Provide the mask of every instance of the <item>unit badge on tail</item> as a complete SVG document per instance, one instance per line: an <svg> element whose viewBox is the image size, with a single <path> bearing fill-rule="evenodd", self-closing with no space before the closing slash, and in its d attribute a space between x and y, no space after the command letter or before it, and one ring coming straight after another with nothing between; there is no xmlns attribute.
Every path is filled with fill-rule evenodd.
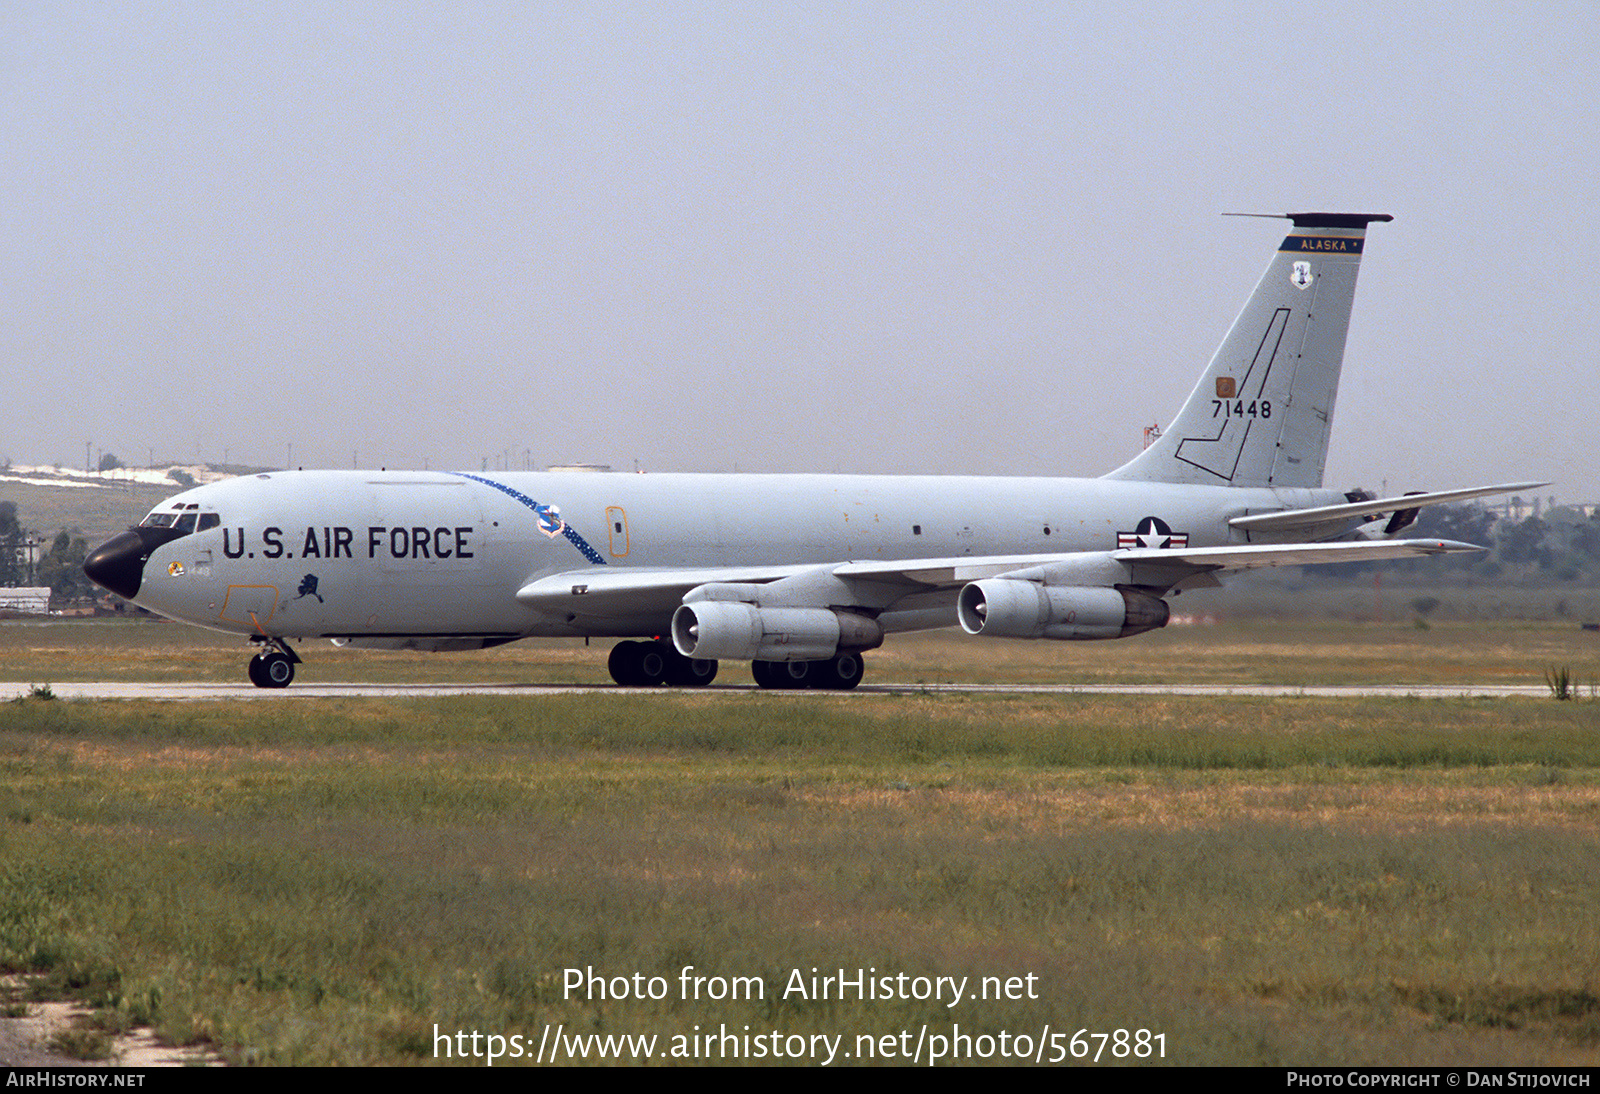
<svg viewBox="0 0 1600 1094"><path fill-rule="evenodd" d="M1141 520L1133 532L1118 532L1117 545L1119 549L1140 548L1187 548L1189 537L1188 533L1174 533L1166 522L1155 516L1148 516Z"/></svg>

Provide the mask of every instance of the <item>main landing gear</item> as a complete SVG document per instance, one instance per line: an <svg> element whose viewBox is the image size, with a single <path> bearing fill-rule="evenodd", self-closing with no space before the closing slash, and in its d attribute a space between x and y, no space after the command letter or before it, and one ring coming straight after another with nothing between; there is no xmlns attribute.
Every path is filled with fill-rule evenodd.
<svg viewBox="0 0 1600 1094"><path fill-rule="evenodd" d="M263 648L248 662L248 677L255 686L263 688L286 688L294 679L295 667L301 660L282 638L254 639Z"/></svg>
<svg viewBox="0 0 1600 1094"><path fill-rule="evenodd" d="M701 687L710 684L717 674L718 661L688 658L677 651L669 641L624 641L613 647L607 666L614 681L621 686L646 686Z"/></svg>
<svg viewBox="0 0 1600 1094"><path fill-rule="evenodd" d="M700 687L710 684L717 674L718 662L714 660L691 659L678 652L669 641L629 641L618 642L610 654L608 667L614 682L625 687L646 687L664 685L675 687ZM757 684L765 689L849 690L860 684L864 674L864 664L859 653L849 652L823 660L782 662L752 661L752 673Z"/></svg>
<svg viewBox="0 0 1600 1094"><path fill-rule="evenodd" d="M860 654L853 653L840 653L825 660L780 662L752 661L752 673L757 684L764 689L804 689L849 690L855 688L863 679L864 665Z"/></svg>

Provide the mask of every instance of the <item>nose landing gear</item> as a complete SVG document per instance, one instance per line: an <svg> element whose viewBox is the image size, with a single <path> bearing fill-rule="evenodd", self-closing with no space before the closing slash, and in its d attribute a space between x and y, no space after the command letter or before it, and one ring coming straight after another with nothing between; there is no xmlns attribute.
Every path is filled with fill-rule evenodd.
<svg viewBox="0 0 1600 1094"><path fill-rule="evenodd" d="M286 688L294 679L295 665L302 661L282 638L257 639L252 640L263 647L248 663L248 677L255 686L263 688Z"/></svg>

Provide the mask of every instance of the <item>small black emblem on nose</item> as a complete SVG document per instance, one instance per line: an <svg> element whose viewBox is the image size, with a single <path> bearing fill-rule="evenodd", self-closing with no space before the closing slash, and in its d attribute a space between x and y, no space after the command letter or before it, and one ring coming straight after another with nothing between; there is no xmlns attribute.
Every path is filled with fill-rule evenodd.
<svg viewBox="0 0 1600 1094"><path fill-rule="evenodd" d="M314 596L321 603L326 603L318 592L318 578L312 574L307 574L301 582L297 590L298 594L294 599L298 600L306 596Z"/></svg>

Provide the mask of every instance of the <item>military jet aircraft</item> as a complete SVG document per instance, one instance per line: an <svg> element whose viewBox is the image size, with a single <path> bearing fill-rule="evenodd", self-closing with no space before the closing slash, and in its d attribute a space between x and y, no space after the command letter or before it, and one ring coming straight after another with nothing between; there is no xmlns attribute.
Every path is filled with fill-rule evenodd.
<svg viewBox="0 0 1600 1094"><path fill-rule="evenodd" d="M1478 549L1450 541L1396 538L1426 505L1544 486L1522 483L1382 497L1323 488L1325 459L1358 269L1369 225L1393 219L1385 214L1295 213L1262 279L1170 428L1129 463L1098 479L907 476L286 471L243 476L181 492L90 555L84 569L100 585L161 615L245 636L258 647L248 674L259 687L287 687L301 659L287 639L319 637L355 647L465 651L538 635L621 638L608 659L614 681L626 686L709 684L722 661L748 661L761 687L849 689L863 678L863 655L897 632L958 625L973 637L1072 640L1126 638L1167 624L1169 595L1219 583L1228 570L1443 554Z"/></svg>

